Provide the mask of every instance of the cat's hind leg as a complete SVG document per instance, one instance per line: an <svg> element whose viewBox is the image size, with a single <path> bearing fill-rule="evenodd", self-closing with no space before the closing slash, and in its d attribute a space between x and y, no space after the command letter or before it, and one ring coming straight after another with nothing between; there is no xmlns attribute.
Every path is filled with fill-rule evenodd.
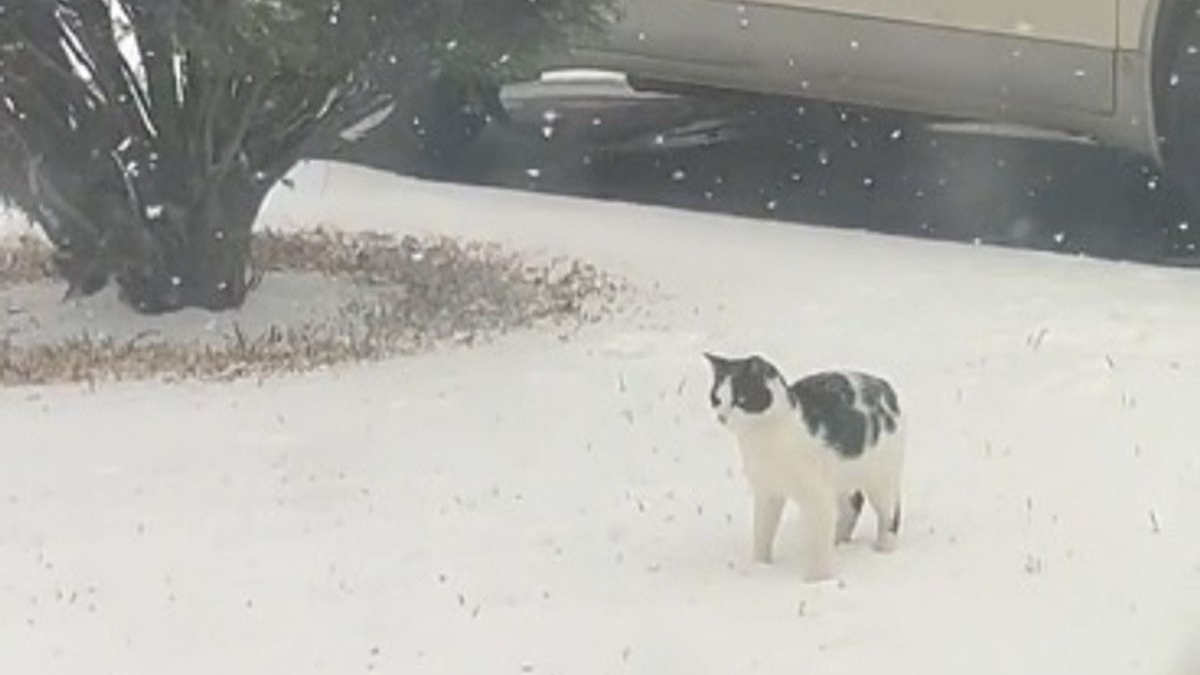
<svg viewBox="0 0 1200 675"><path fill-rule="evenodd" d="M881 552L889 552L895 548L901 522L901 503L899 486L894 484L879 486L868 491L868 497L877 519L877 533L874 549Z"/></svg>
<svg viewBox="0 0 1200 675"><path fill-rule="evenodd" d="M785 498L779 495L756 493L754 498L753 531L753 556L755 561L763 563L770 563L772 559L773 543L777 533L785 503Z"/></svg>
<svg viewBox="0 0 1200 675"><path fill-rule="evenodd" d="M835 543L842 544L850 541L864 505L865 497L861 491L854 491L840 498L838 504L838 516Z"/></svg>

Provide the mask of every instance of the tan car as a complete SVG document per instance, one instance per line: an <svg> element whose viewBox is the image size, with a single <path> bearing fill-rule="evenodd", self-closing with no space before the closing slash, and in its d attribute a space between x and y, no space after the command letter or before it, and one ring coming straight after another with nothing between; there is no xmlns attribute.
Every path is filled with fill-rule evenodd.
<svg viewBox="0 0 1200 675"><path fill-rule="evenodd" d="M1143 155L1164 168L1169 182L1200 204L1194 175L1200 160L1200 4L1195 0L755 0L622 0L620 20L605 38L574 45L571 54L555 65L593 67L626 72L640 87L668 89L680 85L789 95L993 122L1015 123L1082 136Z"/></svg>

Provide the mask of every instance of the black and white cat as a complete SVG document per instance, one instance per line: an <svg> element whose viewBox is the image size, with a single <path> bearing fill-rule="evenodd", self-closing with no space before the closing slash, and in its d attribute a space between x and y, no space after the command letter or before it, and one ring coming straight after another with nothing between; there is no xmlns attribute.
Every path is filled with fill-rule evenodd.
<svg viewBox="0 0 1200 675"><path fill-rule="evenodd" d="M735 434L754 499L753 554L756 561L771 562L773 545L786 501L793 500L800 507L805 523L807 563L804 578L814 582L832 577L834 544L849 541L865 502L870 502L878 519L876 550L889 551L894 548L901 521L900 493L905 441L904 423L895 391L885 380L860 372L820 372L788 384L777 368L760 356L728 358L705 353L715 375L709 399L719 422Z"/></svg>

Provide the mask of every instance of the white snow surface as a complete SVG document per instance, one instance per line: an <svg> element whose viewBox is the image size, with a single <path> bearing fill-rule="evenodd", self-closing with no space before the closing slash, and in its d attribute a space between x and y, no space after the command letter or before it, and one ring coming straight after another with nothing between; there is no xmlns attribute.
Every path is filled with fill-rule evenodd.
<svg viewBox="0 0 1200 675"><path fill-rule="evenodd" d="M638 310L587 329L568 343L541 332L514 335L492 345L257 383L28 388L0 390L0 672L57 674L552 673L566 674L905 673L937 674L1196 673L1200 629L1200 458L1194 413L1200 387L1200 275L1189 272L416 181L323 162L298 168L295 189L279 188L261 217L262 224L461 234L540 254L580 256L625 276L641 288ZM896 553L872 552L870 516L837 558L839 583L803 584L796 513L788 512L775 566L750 563L749 499L731 438L708 413L706 350L763 353L793 377L818 368L855 366L893 380L911 422L904 525Z"/></svg>
<svg viewBox="0 0 1200 675"><path fill-rule="evenodd" d="M0 204L0 237L6 237L18 236L24 234L38 234L36 231L32 230L26 218L19 212Z"/></svg>

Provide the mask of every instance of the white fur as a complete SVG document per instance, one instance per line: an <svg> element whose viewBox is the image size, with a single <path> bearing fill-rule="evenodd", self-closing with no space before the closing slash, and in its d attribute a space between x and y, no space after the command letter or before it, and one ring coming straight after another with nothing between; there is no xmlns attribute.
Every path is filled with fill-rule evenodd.
<svg viewBox="0 0 1200 675"><path fill-rule="evenodd" d="M737 440L746 476L754 496L753 554L756 561L771 562L773 545L786 501L794 501L800 508L805 525L806 581L821 581L833 576L834 543L849 541L854 524L847 499L856 491L862 491L877 516L876 550L889 551L895 547L895 535L887 528L899 503L905 439L904 420L898 415L896 431L881 434L878 444L867 447L861 457L846 459L810 433L796 410L789 406L785 383L781 379L770 382L773 399L772 407L760 414L747 414L732 406L729 380L725 381L716 392L719 404L715 409L719 420L731 430Z"/></svg>

